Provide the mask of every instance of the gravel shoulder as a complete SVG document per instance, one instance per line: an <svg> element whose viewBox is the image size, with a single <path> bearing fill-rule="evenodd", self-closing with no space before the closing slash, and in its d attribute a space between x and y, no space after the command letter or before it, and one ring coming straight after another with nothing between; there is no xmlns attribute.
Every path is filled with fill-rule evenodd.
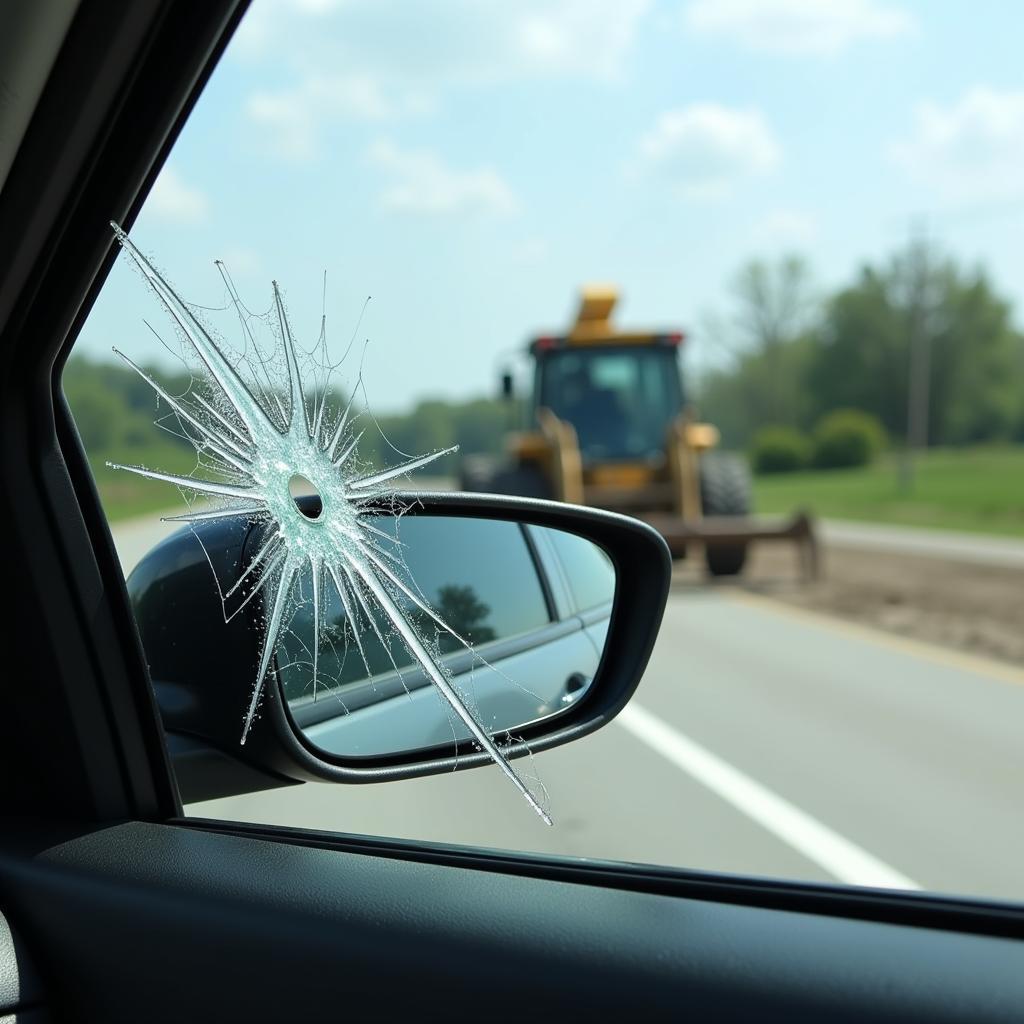
<svg viewBox="0 0 1024 1024"><path fill-rule="evenodd" d="M741 582L708 582L697 567L678 562L673 585L683 588L707 586L738 587L796 606L908 637L1018 665L1024 665L1024 570L992 565L975 565L924 555L855 549L833 543L824 545L821 579L811 583L800 582L795 551L789 544L756 545Z"/></svg>

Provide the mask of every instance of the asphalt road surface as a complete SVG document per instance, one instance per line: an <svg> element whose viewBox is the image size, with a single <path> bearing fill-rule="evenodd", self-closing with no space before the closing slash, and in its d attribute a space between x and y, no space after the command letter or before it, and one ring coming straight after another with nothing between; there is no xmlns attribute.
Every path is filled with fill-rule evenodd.
<svg viewBox="0 0 1024 1024"><path fill-rule="evenodd" d="M674 589L652 661L631 706L602 732L534 758L533 769L548 789L555 826L547 828L494 767L427 779L363 786L306 785L191 806L192 814L312 828L766 875L948 891L1024 900L1024 672L1001 664L901 639L796 609L735 589ZM138 532L114 531L119 544L141 544Z"/></svg>

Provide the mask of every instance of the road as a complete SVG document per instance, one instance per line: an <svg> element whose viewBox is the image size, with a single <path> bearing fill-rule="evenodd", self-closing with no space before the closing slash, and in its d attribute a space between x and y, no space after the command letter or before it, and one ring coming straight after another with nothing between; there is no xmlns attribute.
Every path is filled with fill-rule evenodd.
<svg viewBox="0 0 1024 1024"><path fill-rule="evenodd" d="M928 889L1024 899L1024 671L898 638L792 608L737 588L679 588L673 590L656 649L635 700L625 714L598 734L535 757L533 768L550 793L554 828L544 826L495 768L382 785L344 787L314 784L192 806L193 814L323 829L766 875Z"/></svg>

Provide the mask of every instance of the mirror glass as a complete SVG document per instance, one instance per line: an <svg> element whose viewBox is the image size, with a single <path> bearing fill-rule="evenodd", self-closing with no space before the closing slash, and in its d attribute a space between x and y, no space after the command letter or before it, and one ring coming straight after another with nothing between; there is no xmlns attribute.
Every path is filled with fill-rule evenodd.
<svg viewBox="0 0 1024 1024"><path fill-rule="evenodd" d="M510 521L409 514L374 517L380 551L399 582L389 588L419 641L493 736L563 712L584 696L596 672L602 654L615 591L616 574L611 560L597 544L567 532ZM308 741L325 753L364 758L445 746L470 735L392 622L341 580L345 601L336 586L326 586L318 597L326 625L317 644L313 636L313 594L302 594L278 653L279 678L293 719Z"/></svg>

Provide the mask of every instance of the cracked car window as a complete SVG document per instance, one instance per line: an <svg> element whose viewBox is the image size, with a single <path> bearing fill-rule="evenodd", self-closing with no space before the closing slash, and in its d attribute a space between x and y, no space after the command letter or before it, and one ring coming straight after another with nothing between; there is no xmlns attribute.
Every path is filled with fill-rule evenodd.
<svg viewBox="0 0 1024 1024"><path fill-rule="evenodd" d="M365 786L318 783L186 803L189 815L781 878L1023 899L1024 657L1024 281L1021 264L1024 80L1018 63L1024 8L882 0L827 4L798 0L526 0L522 3L254 0L172 149L81 332L62 378L126 578L161 549L167 578L140 572L128 592L146 590L143 622L171 651L150 661L155 689L179 736L193 736L194 686L223 682L227 652L204 653L209 678L161 678L202 644L171 630L171 582L210 589L175 610L249 623L260 637L225 715L249 754L282 708L308 748L370 762L423 749L491 756L483 768ZM422 516L409 492L480 491L581 504L647 520L670 544L674 570L665 618L643 679L625 710L594 735L517 761L504 756L529 723L573 709L598 674L613 613L614 565L575 538ZM206 550L222 518L241 518L229 553Z"/></svg>

